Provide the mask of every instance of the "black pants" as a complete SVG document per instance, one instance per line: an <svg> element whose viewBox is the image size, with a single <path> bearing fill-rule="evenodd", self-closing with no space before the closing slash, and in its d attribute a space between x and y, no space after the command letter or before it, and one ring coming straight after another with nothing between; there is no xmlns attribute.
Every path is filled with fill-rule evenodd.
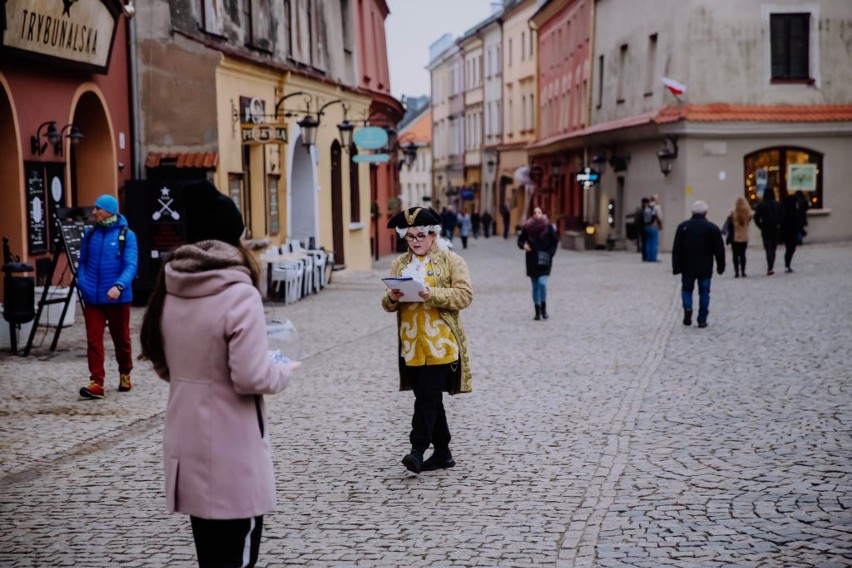
<svg viewBox="0 0 852 568"><path fill-rule="evenodd" d="M745 275L747 242L738 242L734 241L731 244L734 269L736 275L742 274Z"/></svg>
<svg viewBox="0 0 852 568"><path fill-rule="evenodd" d="M773 271L774 267L775 259L776 254L777 242L776 238L768 236L763 235L762 237L763 245L765 250L767 262L767 271Z"/></svg>
<svg viewBox="0 0 852 568"><path fill-rule="evenodd" d="M444 450L448 449L451 437L442 400L442 395L452 376L459 363L455 362L451 364L411 367L406 368L415 395L414 412L412 420L412 430L410 434L411 447L425 452L432 443L436 450Z"/></svg>
<svg viewBox="0 0 852 568"><path fill-rule="evenodd" d="M785 238L785 255L784 253L785 268L791 268L791 262L797 247L797 240L795 236L789 236Z"/></svg>
<svg viewBox="0 0 852 568"><path fill-rule="evenodd" d="M212 520L191 516L191 525L197 553L199 566L203 568L247 568L254 567L257 561L262 530L262 516L251 518L227 520Z"/></svg>

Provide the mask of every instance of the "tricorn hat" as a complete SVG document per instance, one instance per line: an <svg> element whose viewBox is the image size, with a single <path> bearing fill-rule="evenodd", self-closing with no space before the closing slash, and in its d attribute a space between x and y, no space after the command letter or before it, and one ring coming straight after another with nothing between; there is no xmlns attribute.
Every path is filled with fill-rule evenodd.
<svg viewBox="0 0 852 568"><path fill-rule="evenodd" d="M441 218L433 209L422 207L411 207L398 213L389 220L387 228L402 229L406 229L410 227L441 225Z"/></svg>

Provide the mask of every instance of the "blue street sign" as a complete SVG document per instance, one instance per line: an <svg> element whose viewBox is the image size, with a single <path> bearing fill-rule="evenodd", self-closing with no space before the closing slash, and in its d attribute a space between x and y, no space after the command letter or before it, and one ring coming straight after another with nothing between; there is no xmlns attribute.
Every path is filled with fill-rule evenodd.
<svg viewBox="0 0 852 568"><path fill-rule="evenodd" d="M388 162L390 158L389 154L359 154L351 158L353 162L359 163L374 162L372 163Z"/></svg>
<svg viewBox="0 0 852 568"><path fill-rule="evenodd" d="M359 149L370 150L380 149L387 145L388 141L388 133L384 128L378 127L364 127L356 130L353 136L353 141Z"/></svg>

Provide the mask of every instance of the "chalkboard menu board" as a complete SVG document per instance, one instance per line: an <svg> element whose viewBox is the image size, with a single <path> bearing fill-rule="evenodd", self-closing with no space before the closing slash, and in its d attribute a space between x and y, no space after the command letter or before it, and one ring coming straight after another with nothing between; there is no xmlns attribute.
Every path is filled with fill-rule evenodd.
<svg viewBox="0 0 852 568"><path fill-rule="evenodd" d="M62 241L68 257L72 273L76 276L77 267L84 234L89 227L93 225L91 222L75 220L59 220L57 221L61 234Z"/></svg>
<svg viewBox="0 0 852 568"><path fill-rule="evenodd" d="M27 226L28 250L31 255L47 252L48 248L48 217L45 199L45 192L44 169L42 164L38 162L25 162L26 203L27 209Z"/></svg>

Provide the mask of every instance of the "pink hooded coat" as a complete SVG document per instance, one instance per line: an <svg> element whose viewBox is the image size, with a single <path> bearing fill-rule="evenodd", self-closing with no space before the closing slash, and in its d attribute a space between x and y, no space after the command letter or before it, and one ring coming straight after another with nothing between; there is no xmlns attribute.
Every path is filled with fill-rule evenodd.
<svg viewBox="0 0 852 568"><path fill-rule="evenodd" d="M265 407L261 394L279 393L288 385L289 373L285 368L270 364L261 294L252 286L249 275L238 269L218 269L199 272L179 272L169 264L166 268L166 295L161 323L170 387L164 433L164 458L167 510L209 519L233 519L253 517L275 510L276 492Z"/></svg>

